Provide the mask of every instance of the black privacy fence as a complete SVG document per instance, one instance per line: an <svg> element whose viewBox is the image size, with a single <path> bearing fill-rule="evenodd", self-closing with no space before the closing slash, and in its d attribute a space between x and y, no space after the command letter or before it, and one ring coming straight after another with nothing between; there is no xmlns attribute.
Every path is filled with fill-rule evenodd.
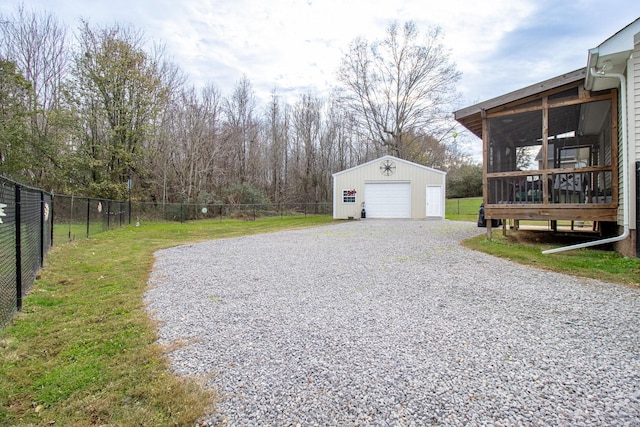
<svg viewBox="0 0 640 427"><path fill-rule="evenodd" d="M42 267L45 256L52 244L52 195L39 189L23 185L0 176L0 328L6 326L11 320L17 311L22 309L22 298L29 292L35 281L38 270Z"/></svg>

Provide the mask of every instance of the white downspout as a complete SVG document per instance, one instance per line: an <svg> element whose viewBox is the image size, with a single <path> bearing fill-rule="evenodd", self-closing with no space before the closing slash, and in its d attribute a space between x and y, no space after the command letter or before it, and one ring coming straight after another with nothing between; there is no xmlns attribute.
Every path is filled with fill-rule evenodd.
<svg viewBox="0 0 640 427"><path fill-rule="evenodd" d="M598 73L594 68L590 68L591 75L595 78L616 78L620 80L621 88L621 110L622 118L621 122L622 128L621 149L623 156L622 162L623 168L623 188L625 192L628 190L628 181L629 169L628 162L629 156L627 144L627 94L626 79L623 74L615 73ZM629 195L625 193L623 199L623 233L619 236L557 248L542 251L543 254L548 254L588 247L620 241L626 239L629 235Z"/></svg>

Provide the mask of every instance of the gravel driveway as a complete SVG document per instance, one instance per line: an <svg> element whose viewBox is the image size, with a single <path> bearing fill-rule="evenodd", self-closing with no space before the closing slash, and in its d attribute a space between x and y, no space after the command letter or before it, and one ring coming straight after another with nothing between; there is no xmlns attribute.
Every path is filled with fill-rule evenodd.
<svg viewBox="0 0 640 427"><path fill-rule="evenodd" d="M146 299L149 310L159 322L160 343L175 346L169 357L177 374L206 376L219 395L218 412L207 418L206 423L237 426L405 426L523 426L562 425L571 426L640 425L640 289L558 274L523 266L462 248L458 242L480 232L473 223L442 221L363 220L316 228L221 240L172 248L158 252Z"/></svg>

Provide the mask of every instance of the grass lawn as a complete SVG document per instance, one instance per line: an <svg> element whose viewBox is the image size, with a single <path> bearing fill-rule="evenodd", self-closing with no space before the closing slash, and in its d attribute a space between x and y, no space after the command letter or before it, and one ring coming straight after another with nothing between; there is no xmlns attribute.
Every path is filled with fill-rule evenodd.
<svg viewBox="0 0 640 427"><path fill-rule="evenodd" d="M493 231L491 242L483 234L463 242L465 246L473 249L520 263L578 276L594 278L617 283L640 286L640 259L625 258L616 252L595 247L547 255L542 254L542 250L578 243L583 236L566 233L551 233L549 221L520 221L520 226L534 226L540 228L540 231L521 230L509 230L506 237L502 235L501 227ZM482 201L482 197L459 199L446 199L446 219L477 222L479 208ZM571 225L571 221L558 221L558 227L568 231ZM587 231L592 226L589 221L584 226ZM594 235L586 240L598 239Z"/></svg>
<svg viewBox="0 0 640 427"><path fill-rule="evenodd" d="M551 254L542 254L543 250L579 243L585 241L583 236L566 233L555 234L548 231L509 230L507 236L503 236L501 229L494 229L491 241L487 240L485 233L462 242L466 247L516 262L567 274L634 286L640 286L640 258L627 258L612 250L607 250L597 247L586 248ZM588 240L593 240L597 237L589 237Z"/></svg>
<svg viewBox="0 0 640 427"><path fill-rule="evenodd" d="M0 332L0 425L5 426L84 426L93 425L116 426L193 426L197 418L210 411L214 398L203 386L205 379L197 378L183 379L171 374L162 348L156 344L155 326L145 311L143 299L156 250L185 243L328 224L332 222L332 217L292 217L264 219L253 221L231 220L209 220L186 223L144 223L139 227L128 227L100 234L90 239L81 239L52 249L46 260L46 267L23 303L23 311L16 316L11 325Z"/></svg>
<svg viewBox="0 0 640 427"><path fill-rule="evenodd" d="M126 227L56 247L47 255L46 266L12 324L0 332L0 426L84 426L91 425L192 426L199 417L214 409L209 405L216 400L203 386L205 378L179 378L169 371L164 349L156 344L156 330L143 305L143 297L154 259L152 254L159 249L192 242L330 224L332 217L279 217L250 221L213 219L185 223L145 222L139 227ZM552 233L510 232L506 238L497 229L491 242L482 234L463 243L468 247L518 262L567 273L621 283L638 285L640 274L640 260L624 258L612 251L586 249L542 256L541 250L570 242L551 241ZM480 198L447 200L447 218L476 222Z"/></svg>
<svg viewBox="0 0 640 427"><path fill-rule="evenodd" d="M476 197L472 198L450 199L446 199L445 212L445 218L450 220L467 221L476 222L478 218L479 209L482 202L482 197Z"/></svg>

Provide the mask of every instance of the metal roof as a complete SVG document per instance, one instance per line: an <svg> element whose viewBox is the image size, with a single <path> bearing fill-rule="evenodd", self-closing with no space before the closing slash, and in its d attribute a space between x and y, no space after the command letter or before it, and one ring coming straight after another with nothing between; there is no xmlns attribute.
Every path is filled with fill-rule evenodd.
<svg viewBox="0 0 640 427"><path fill-rule="evenodd" d="M409 165L428 171L444 175L446 175L446 172L416 163L393 156L390 155L386 155L381 157L367 162L332 174L333 177L335 177L353 170L368 166L368 165L385 160L391 160Z"/></svg>
<svg viewBox="0 0 640 427"><path fill-rule="evenodd" d="M454 112L454 118L460 123L480 138L482 138L482 112L497 108L516 101L539 98L541 93L551 90L585 79L586 73L586 68L579 69L506 94L459 110Z"/></svg>
<svg viewBox="0 0 640 427"><path fill-rule="evenodd" d="M477 136L482 138L482 112L530 97L535 100L536 95L584 79L586 90L596 91L614 88L619 84L618 79L602 78L595 79L588 71L592 68L601 71L613 73L624 73L627 62L634 48L635 39L640 33L640 18L638 18L606 40L597 47L589 50L587 66L579 69L498 97L473 105L454 112L454 118Z"/></svg>

